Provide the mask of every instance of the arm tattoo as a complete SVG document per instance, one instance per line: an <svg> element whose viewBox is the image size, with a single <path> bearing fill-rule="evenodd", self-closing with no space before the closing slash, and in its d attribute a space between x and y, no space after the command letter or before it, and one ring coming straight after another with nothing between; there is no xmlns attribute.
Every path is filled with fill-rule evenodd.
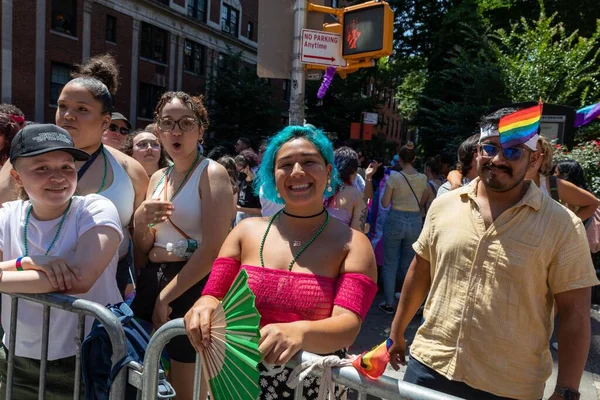
<svg viewBox="0 0 600 400"><path fill-rule="evenodd" d="M364 234L366 220L367 218L367 213L368 207L365 207L361 212L359 222L360 220L360 226L361 232L363 232Z"/></svg>

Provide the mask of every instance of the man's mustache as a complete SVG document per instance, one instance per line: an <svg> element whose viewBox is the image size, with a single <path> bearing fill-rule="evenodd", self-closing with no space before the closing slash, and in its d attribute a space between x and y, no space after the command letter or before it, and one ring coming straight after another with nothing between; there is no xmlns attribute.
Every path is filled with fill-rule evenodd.
<svg viewBox="0 0 600 400"><path fill-rule="evenodd" d="M502 166L494 165L494 164L490 162L491 163L487 163L482 167L485 169L492 170L490 169L495 168L497 169L505 172L511 176L512 176L512 168L511 168L507 166Z"/></svg>

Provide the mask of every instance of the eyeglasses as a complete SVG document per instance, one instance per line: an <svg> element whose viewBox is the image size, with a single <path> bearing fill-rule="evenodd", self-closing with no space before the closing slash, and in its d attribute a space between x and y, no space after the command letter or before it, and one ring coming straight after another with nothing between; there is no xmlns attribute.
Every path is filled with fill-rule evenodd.
<svg viewBox="0 0 600 400"><path fill-rule="evenodd" d="M130 131L128 128L124 127L119 128L116 124L110 124L108 129L114 132L118 132L123 135L127 135L131 132Z"/></svg>
<svg viewBox="0 0 600 400"><path fill-rule="evenodd" d="M162 131L172 131L177 125L182 132L187 132L193 130L197 125L197 120L192 117L184 117L176 121L170 118L163 118L158 121L158 128Z"/></svg>
<svg viewBox="0 0 600 400"><path fill-rule="evenodd" d="M516 161L520 159L524 153L525 149L517 147L513 147L505 149L501 149L497 146L492 144L480 144L481 153L482 157L491 158L495 157L498 153L501 150L504 158L508 161Z"/></svg>
<svg viewBox="0 0 600 400"><path fill-rule="evenodd" d="M153 149L160 149L160 147L161 147L159 142L155 140L143 140L139 142L134 145L139 149L147 149L149 146Z"/></svg>

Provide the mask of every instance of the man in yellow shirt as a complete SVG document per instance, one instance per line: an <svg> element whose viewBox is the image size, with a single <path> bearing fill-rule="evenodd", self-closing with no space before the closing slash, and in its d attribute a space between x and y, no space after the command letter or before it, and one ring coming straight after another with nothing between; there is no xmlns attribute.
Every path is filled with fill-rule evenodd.
<svg viewBox="0 0 600 400"><path fill-rule="evenodd" d="M534 150L538 135L510 147L502 148L498 130L499 118L514 113L516 109L503 109L483 118L477 163L478 177L468 185L440 197L433 202L418 241L413 245L416 255L407 274L390 335L395 343L390 350L392 367L405 363L406 343L404 337L405 329L428 294L422 325L419 329L410 350L411 356L404 380L467 399L511 399L536 400L542 398L545 383L552 371L552 359L549 349L549 340L553 331L554 303L561 321L558 328L559 356L557 388L550 400L579 399L578 389L590 345L590 287L598 283L590 256L585 229L579 218L523 178L540 155Z"/></svg>

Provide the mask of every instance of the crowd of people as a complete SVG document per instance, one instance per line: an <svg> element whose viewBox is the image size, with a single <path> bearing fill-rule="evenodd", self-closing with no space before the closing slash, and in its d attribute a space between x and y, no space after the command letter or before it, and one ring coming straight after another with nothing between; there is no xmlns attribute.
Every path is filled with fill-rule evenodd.
<svg viewBox="0 0 600 400"><path fill-rule="evenodd" d="M589 313L590 287L599 283L591 260L588 238L600 202L590 190L581 166L572 160L553 165L552 145L541 135L505 149L499 139L498 120L517 109L502 109L482 119L480 132L467 138L458 148L456 169L451 171L440 156L419 161L414 143L404 143L389 162L347 146L335 147L323 132L312 125L289 126L258 144L241 136L233 146L206 146L203 138L210 125L203 98L180 92L164 92L155 109L153 123L138 131L112 103L118 89L118 68L111 56L102 54L78 66L59 96L54 124L31 123L15 105L0 104L0 292L65 293L104 304L128 300L135 315L156 329L171 319L184 317L188 335L175 338L166 346L171 363L169 378L180 399L192 399L195 352L210 343L210 317L241 269L246 270L261 318L261 399L294 397L294 390L283 384L290 374L288 367L273 375L271 365L284 365L300 350L344 357L358 334L381 284L383 297L378 309L394 317L391 327L391 365L406 363L405 329L417 313L423 318L410 352L405 380L468 399L540 399L551 368L549 342L556 312L558 316L559 374L554 400L577 392L590 342ZM40 364L42 305L22 301L18 311L13 394L20 399L36 399ZM78 316L58 309L51 314L47 392L56 399L72 397ZM0 359L0 397L4 395L10 328L11 301L3 294L1 323L5 331ZM313 375L300 386L306 399L317 399L319 380Z"/></svg>

